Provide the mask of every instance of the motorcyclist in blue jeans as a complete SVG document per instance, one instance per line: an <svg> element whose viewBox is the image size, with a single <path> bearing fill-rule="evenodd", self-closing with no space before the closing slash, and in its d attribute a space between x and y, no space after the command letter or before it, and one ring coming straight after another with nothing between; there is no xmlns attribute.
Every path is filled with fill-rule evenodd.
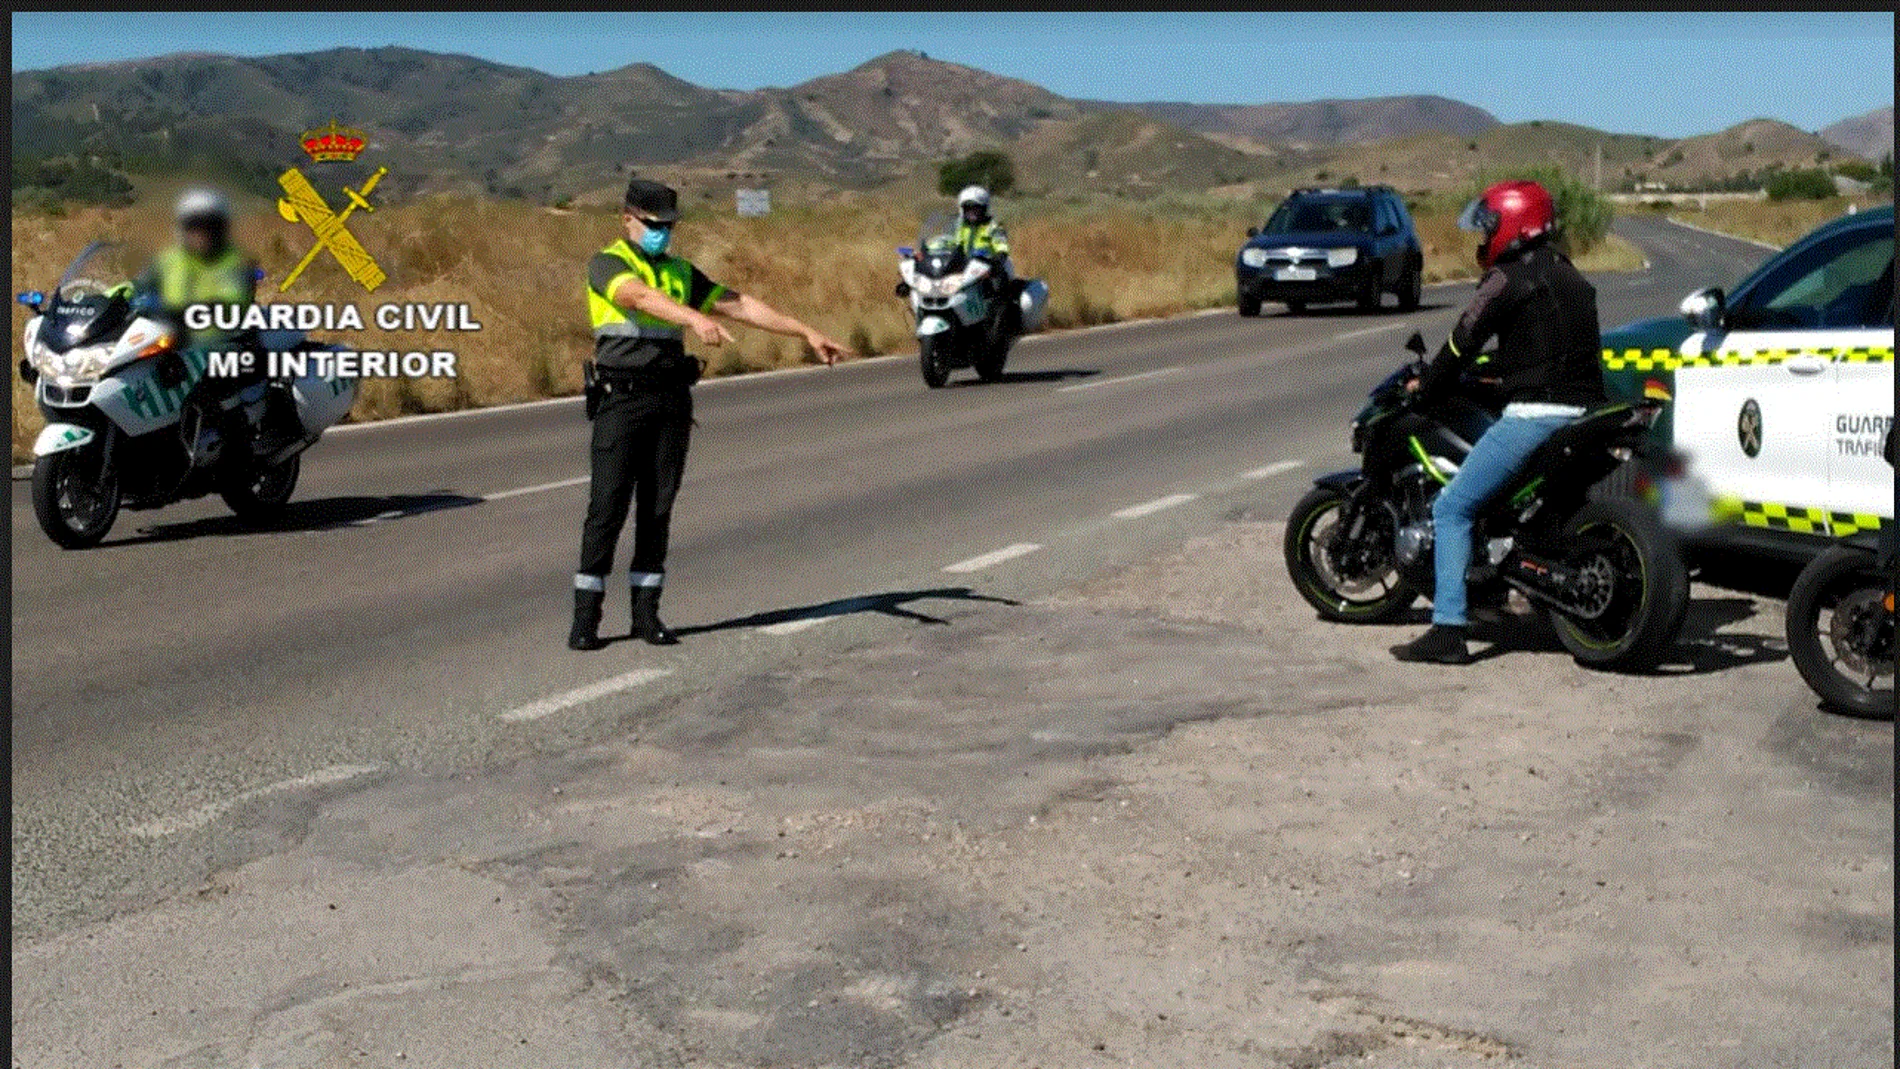
<svg viewBox="0 0 1900 1069"><path fill-rule="evenodd" d="M1476 254L1484 271L1475 297L1422 377L1407 384L1423 401L1441 395L1494 337L1498 345L1484 371L1497 379L1507 400L1501 419L1484 433L1451 481L1436 498L1433 505L1435 585L1431 628L1412 642L1391 648L1400 661L1468 665L1466 575L1472 556L1472 526L1475 515L1551 434L1605 399L1600 370L1600 334L1595 290L1552 241L1557 229L1554 202L1543 186L1529 180L1496 183L1466 207L1458 225L1484 235Z"/></svg>

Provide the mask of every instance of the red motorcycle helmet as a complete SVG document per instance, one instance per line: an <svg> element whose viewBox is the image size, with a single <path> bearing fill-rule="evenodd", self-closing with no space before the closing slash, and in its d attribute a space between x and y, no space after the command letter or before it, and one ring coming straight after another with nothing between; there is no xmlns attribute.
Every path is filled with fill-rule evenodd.
<svg viewBox="0 0 1900 1069"><path fill-rule="evenodd" d="M1494 184L1466 206L1458 221L1460 228L1484 235L1476 254L1481 267L1488 270L1503 256L1551 235L1555 229L1555 204L1548 191L1536 181L1518 180Z"/></svg>

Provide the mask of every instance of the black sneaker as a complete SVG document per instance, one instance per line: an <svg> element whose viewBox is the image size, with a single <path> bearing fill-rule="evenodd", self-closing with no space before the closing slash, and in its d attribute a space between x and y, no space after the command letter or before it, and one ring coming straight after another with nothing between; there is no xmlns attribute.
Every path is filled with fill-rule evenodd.
<svg viewBox="0 0 1900 1069"><path fill-rule="evenodd" d="M1410 643L1391 647L1392 656L1403 662L1466 665L1473 661L1466 644L1466 627L1434 624L1428 631Z"/></svg>

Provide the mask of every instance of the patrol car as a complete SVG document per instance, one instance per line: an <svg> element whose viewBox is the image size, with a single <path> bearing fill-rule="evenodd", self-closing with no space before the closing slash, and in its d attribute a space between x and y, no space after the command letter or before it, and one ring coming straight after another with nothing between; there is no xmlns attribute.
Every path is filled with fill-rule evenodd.
<svg viewBox="0 0 1900 1069"><path fill-rule="evenodd" d="M1833 539L1894 524L1894 476L1881 451L1894 417L1895 268L1893 207L1884 207L1834 219L1766 261L1728 294L1712 286L1688 295L1677 317L1639 321L1603 334L1604 383L1611 398L1664 397L1672 402L1652 433L1682 460L1684 480L1673 485L1694 485L1708 520L1689 536L1692 545L1724 545L1786 557L1807 557Z"/></svg>

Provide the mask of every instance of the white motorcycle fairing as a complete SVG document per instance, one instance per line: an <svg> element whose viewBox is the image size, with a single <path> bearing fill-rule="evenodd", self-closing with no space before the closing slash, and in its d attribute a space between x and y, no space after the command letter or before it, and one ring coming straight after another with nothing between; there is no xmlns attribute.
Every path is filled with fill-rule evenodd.
<svg viewBox="0 0 1900 1069"><path fill-rule="evenodd" d="M34 441L33 453L36 458L83 447L97 436L92 429L65 423L48 423Z"/></svg>

